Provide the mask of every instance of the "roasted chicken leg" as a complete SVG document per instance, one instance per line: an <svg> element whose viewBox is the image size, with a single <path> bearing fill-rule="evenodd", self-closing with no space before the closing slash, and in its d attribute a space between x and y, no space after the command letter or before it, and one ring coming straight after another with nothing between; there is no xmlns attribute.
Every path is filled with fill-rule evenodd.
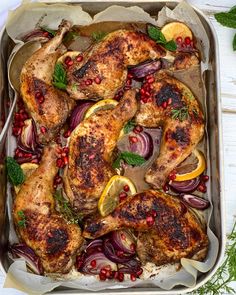
<svg viewBox="0 0 236 295"><path fill-rule="evenodd" d="M137 110L136 94L136 90L130 90L125 93L123 98L120 102L114 109L98 111L90 117L81 122L71 134L69 145L69 162L68 167L65 172L64 181L66 194L72 206L76 212L85 216L97 211L97 202L108 181L115 173L111 166L112 158L112 153L116 145L121 130L126 122L134 116Z"/></svg>
<svg viewBox="0 0 236 295"><path fill-rule="evenodd" d="M75 224L68 224L65 220L55 209L55 202L53 196L53 184L54 178L58 171L56 164L57 154L57 146L45 147L43 158L38 168L33 173L23 184L14 201L13 211L13 215L15 226L21 240L34 250L36 254L40 257L45 272L52 273L65 273L69 271L73 264L74 257L78 251L83 241L80 228Z"/></svg>
<svg viewBox="0 0 236 295"><path fill-rule="evenodd" d="M161 192L150 190L135 195L128 198L117 207L113 213L103 218L99 218L94 221L89 220L84 229L83 237L92 239L96 238L118 229L129 228L139 232L137 247L138 255L142 262L150 261L158 265L180 261L181 258L185 257L192 258L196 253L201 252L201 260L206 255L206 251L208 244L208 239L205 230L200 222L193 212L189 210L183 202L179 199Z"/></svg>
<svg viewBox="0 0 236 295"><path fill-rule="evenodd" d="M204 124L203 115L198 103L198 102L190 90L181 82L173 78L163 75L165 76L157 76L155 81L152 85L151 95L152 100L146 103L141 103L139 111L136 115L136 122L140 125L147 127L154 127L163 126L163 133L160 151L160 153L156 160L146 174L145 180L155 188L162 188L172 170L189 156L201 139L204 133Z"/></svg>
<svg viewBox="0 0 236 295"><path fill-rule="evenodd" d="M36 124L39 141L42 143L49 142L56 135L60 128L65 122L74 105L74 101L68 97L66 93L56 88L52 84L52 79L55 65L57 60L66 50L62 44L63 37L67 31L69 31L71 24L67 21L62 21L56 36L45 44L30 57L25 64L22 70L20 78L21 82L21 92L23 100L29 112Z"/></svg>
<svg viewBox="0 0 236 295"><path fill-rule="evenodd" d="M75 59L72 66L68 70L67 74L68 80L68 85L67 90L74 99L91 99L98 100L104 98L113 98L117 90L122 87L127 76L127 67L131 65L135 65L140 63L149 59L157 59L165 55L165 50L145 34L143 33L124 29L122 30L117 30L108 34L105 38L83 53L83 59L79 61Z"/></svg>

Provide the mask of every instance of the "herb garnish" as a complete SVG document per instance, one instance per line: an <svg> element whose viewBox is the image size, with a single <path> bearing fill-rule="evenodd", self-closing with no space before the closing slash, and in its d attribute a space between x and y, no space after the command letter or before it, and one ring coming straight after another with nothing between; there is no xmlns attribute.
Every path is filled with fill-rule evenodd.
<svg viewBox="0 0 236 295"><path fill-rule="evenodd" d="M161 31L157 27L153 26L148 26L148 34L150 38L156 41L156 43L161 44L168 50L171 51L176 51L177 47L177 46L174 40L167 41L165 37Z"/></svg>
<svg viewBox="0 0 236 295"><path fill-rule="evenodd" d="M222 25L231 28L235 28L236 30L236 6L234 6L227 12L222 12L214 14L215 17L218 22ZM235 33L233 40L233 50L236 51L236 35Z"/></svg>
<svg viewBox="0 0 236 295"><path fill-rule="evenodd" d="M57 32L58 31L45 27L40 27L40 29L46 32L47 32L53 36L55 36Z"/></svg>
<svg viewBox="0 0 236 295"><path fill-rule="evenodd" d="M63 215L69 223L74 223L76 224L80 222L80 220L79 218L74 216L72 209L68 201L63 197L62 192L61 190L57 190L54 195L55 200L56 199L58 206L58 208L61 214L63 214Z"/></svg>
<svg viewBox="0 0 236 295"><path fill-rule="evenodd" d="M63 43L68 43L72 41L78 36L79 36L79 33L74 31L69 31L69 33L68 31L63 39Z"/></svg>
<svg viewBox="0 0 236 295"><path fill-rule="evenodd" d="M139 166L145 163L146 160L141 156L137 154L130 152L121 152L118 156L117 158L113 163L112 167L114 168L118 168L120 167L120 163L122 160L126 162L129 165Z"/></svg>
<svg viewBox="0 0 236 295"><path fill-rule="evenodd" d="M107 34L106 32L100 31L96 31L98 32L93 32L92 35L92 39L93 37L94 41L98 42L102 40Z"/></svg>
<svg viewBox="0 0 236 295"><path fill-rule="evenodd" d="M60 89L65 90L66 88L67 83L66 72L62 64L63 63L56 63L54 70L53 77L53 82L52 82L54 86Z"/></svg>
<svg viewBox="0 0 236 295"><path fill-rule="evenodd" d="M24 182L25 178L23 171L19 164L17 163L15 159L11 157L7 157L6 159L6 163L7 173L10 180L13 185L16 186L21 184Z"/></svg>
<svg viewBox="0 0 236 295"><path fill-rule="evenodd" d="M188 110L188 108L187 107L183 107L179 109L172 109L171 111L172 117L173 119L177 119L182 122L183 121L187 119L189 115Z"/></svg>
<svg viewBox="0 0 236 295"><path fill-rule="evenodd" d="M236 281L236 221L231 232L231 233L228 237L228 242L226 248L226 257L223 263L217 271L209 281L201 287L195 291L194 290L193 294L204 295L233 294L235 294L235 289L229 286L230 283Z"/></svg>
<svg viewBox="0 0 236 295"><path fill-rule="evenodd" d="M20 220L18 222L18 226L21 227L26 227L26 218L24 212L21 210L17 212L18 217L19 215Z"/></svg>
<svg viewBox="0 0 236 295"><path fill-rule="evenodd" d="M131 120L127 122L123 129L125 134L127 134L132 131L134 127L136 124L133 120Z"/></svg>

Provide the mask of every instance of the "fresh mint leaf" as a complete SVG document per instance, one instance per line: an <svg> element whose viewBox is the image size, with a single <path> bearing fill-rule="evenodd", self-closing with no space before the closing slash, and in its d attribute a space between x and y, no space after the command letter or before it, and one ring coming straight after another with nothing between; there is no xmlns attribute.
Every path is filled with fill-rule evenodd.
<svg viewBox="0 0 236 295"><path fill-rule="evenodd" d="M229 11L229 13L231 13L236 14L236 5L232 7Z"/></svg>
<svg viewBox="0 0 236 295"><path fill-rule="evenodd" d="M40 27L43 31L47 32L53 36L55 36L57 32L56 30L53 30L49 28L45 27Z"/></svg>
<svg viewBox="0 0 236 295"><path fill-rule="evenodd" d="M66 89L67 82L66 73L66 72L62 64L60 63L56 63L54 70L53 77L53 85L58 88L63 90Z"/></svg>
<svg viewBox="0 0 236 295"><path fill-rule="evenodd" d="M92 39L93 37L94 41L98 42L102 40L107 34L106 32L100 31L96 31L98 32L93 32L92 35Z"/></svg>
<svg viewBox="0 0 236 295"><path fill-rule="evenodd" d="M120 155L123 160L128 164L130 165L139 166L145 163L146 161L143 157L137 154L130 152L122 152Z"/></svg>
<svg viewBox="0 0 236 295"><path fill-rule="evenodd" d="M112 165L113 169L118 169L120 166L121 159L122 161L120 154L115 161L114 161Z"/></svg>
<svg viewBox="0 0 236 295"><path fill-rule="evenodd" d="M231 13L233 12L219 12L221 13L217 13L214 15L216 19L221 25L232 28L236 28L236 16L235 12Z"/></svg>
<svg viewBox="0 0 236 295"><path fill-rule="evenodd" d="M25 179L25 177L22 169L18 163L11 157L7 157L6 159L6 163L7 173L10 180L12 184L16 186L23 183Z"/></svg>
<svg viewBox="0 0 236 295"><path fill-rule="evenodd" d="M123 129L125 134L127 134L132 131L135 125L136 125L134 121L131 120L127 122Z"/></svg>
<svg viewBox="0 0 236 295"><path fill-rule="evenodd" d="M53 82L53 85L57 88L63 90L67 89L66 88L66 84L65 84L61 82Z"/></svg>
<svg viewBox="0 0 236 295"><path fill-rule="evenodd" d="M78 38L79 34L80 33L73 31L69 31L69 33L68 31L63 39L63 43L67 43L71 42L76 39L77 36Z"/></svg>
<svg viewBox="0 0 236 295"><path fill-rule="evenodd" d="M173 41L175 40L172 40L170 41L165 44L165 48L170 51L176 51L177 50L177 46L175 42Z"/></svg>
<svg viewBox="0 0 236 295"><path fill-rule="evenodd" d="M233 50L236 51L236 35L235 33L233 40Z"/></svg>

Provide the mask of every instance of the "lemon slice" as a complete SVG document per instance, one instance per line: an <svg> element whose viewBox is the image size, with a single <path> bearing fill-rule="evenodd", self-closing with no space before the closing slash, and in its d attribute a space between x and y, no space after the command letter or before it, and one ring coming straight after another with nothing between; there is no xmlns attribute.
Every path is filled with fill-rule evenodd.
<svg viewBox="0 0 236 295"><path fill-rule="evenodd" d="M166 39L166 41L169 41L173 39L175 42L178 37L182 37L183 41L186 37L189 37L192 41L193 36L191 31L188 26L187 27L184 23L178 22L173 22L166 24L161 30Z"/></svg>
<svg viewBox="0 0 236 295"><path fill-rule="evenodd" d="M201 174L203 173L206 168L206 161L204 156L202 152L196 149L192 152L191 156L191 164L188 163L188 159L187 159L179 165L176 169L177 172L176 175L175 181L182 181L189 180L195 178Z"/></svg>
<svg viewBox="0 0 236 295"><path fill-rule="evenodd" d="M32 163L24 163L20 165L21 169L22 169L23 173L25 176L25 178L28 178L39 166L38 164ZM16 194L19 192L21 185L16 185L18 186L14 186L14 187Z"/></svg>
<svg viewBox="0 0 236 295"><path fill-rule="evenodd" d="M98 102L90 107L85 114L85 119L89 117L93 114L100 110L104 110L116 108L114 107L119 103L115 100L111 99L106 99Z"/></svg>
<svg viewBox="0 0 236 295"><path fill-rule="evenodd" d="M117 175L115 175L110 179L102 193L102 194L98 202L98 208L99 212L102 216L106 216L109 214L118 206L119 202L119 195L123 190L124 192L124 187L130 189L127 191L126 189L126 194L128 195L132 195L136 194L136 189L132 181L128 178L123 176Z"/></svg>

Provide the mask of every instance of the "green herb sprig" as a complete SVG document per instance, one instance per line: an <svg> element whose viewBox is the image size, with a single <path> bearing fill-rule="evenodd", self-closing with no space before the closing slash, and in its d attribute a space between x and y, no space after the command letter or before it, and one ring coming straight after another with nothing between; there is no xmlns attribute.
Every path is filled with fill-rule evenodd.
<svg viewBox="0 0 236 295"><path fill-rule="evenodd" d="M21 227L26 227L26 218L24 212L21 210L17 212L18 217L19 215L20 220L18 222L18 226Z"/></svg>
<svg viewBox="0 0 236 295"><path fill-rule="evenodd" d="M6 164L7 172L9 179L14 186L16 186L21 184L24 182L25 178L23 171L19 164L17 163L15 159L11 157L7 157L6 160Z"/></svg>
<svg viewBox="0 0 236 295"><path fill-rule="evenodd" d="M127 134L133 130L133 129L136 125L136 123L132 120L131 120L127 122L123 129L124 133Z"/></svg>
<svg viewBox="0 0 236 295"><path fill-rule="evenodd" d="M236 6L234 6L227 12L222 12L214 14L216 20L222 25L227 27L236 29ZM236 51L236 35L235 33L233 40L233 50Z"/></svg>
<svg viewBox="0 0 236 295"><path fill-rule="evenodd" d="M93 40L97 42L101 41L107 34L106 32L100 31L96 31L98 32L93 32L92 35Z"/></svg>
<svg viewBox="0 0 236 295"><path fill-rule="evenodd" d="M57 32L56 30L51 29L47 27L40 27L40 29L46 32L47 32L53 36L55 36Z"/></svg>
<svg viewBox="0 0 236 295"><path fill-rule="evenodd" d="M231 233L228 237L228 241L227 243L225 255L225 259L223 263L217 271L209 281L201 287L192 293L192 294L201 295L208 295L231 294L236 294L234 288L230 287L230 283L236 281L236 221L231 232Z"/></svg>
<svg viewBox="0 0 236 295"><path fill-rule="evenodd" d="M63 39L63 43L68 43L72 41L78 36L79 36L79 33L75 31L68 31L65 35ZM47 32L54 37L57 33L57 31L49 28L47 27L40 27L40 29L46 32Z"/></svg>
<svg viewBox="0 0 236 295"><path fill-rule="evenodd" d="M139 166L140 166L146 162L146 160L141 156L137 154L130 152L121 152L118 156L116 160L114 162L112 166L115 170L115 168L119 168L122 160L126 162L128 165Z"/></svg>
<svg viewBox="0 0 236 295"><path fill-rule="evenodd" d="M161 44L168 50L171 51L176 51L177 47L177 46L174 40L167 41L164 35L163 34L157 27L153 26L148 26L148 34L150 38L156 41L156 43Z"/></svg>
<svg viewBox="0 0 236 295"><path fill-rule="evenodd" d="M173 119L177 119L182 122L183 121L187 119L189 115L188 110L188 108L187 107L183 107L179 109L172 109L171 111L172 117Z"/></svg>
<svg viewBox="0 0 236 295"><path fill-rule="evenodd" d="M67 85L67 81L66 72L62 64L58 62L55 66L53 76L53 85L58 88L64 90L65 90Z"/></svg>

